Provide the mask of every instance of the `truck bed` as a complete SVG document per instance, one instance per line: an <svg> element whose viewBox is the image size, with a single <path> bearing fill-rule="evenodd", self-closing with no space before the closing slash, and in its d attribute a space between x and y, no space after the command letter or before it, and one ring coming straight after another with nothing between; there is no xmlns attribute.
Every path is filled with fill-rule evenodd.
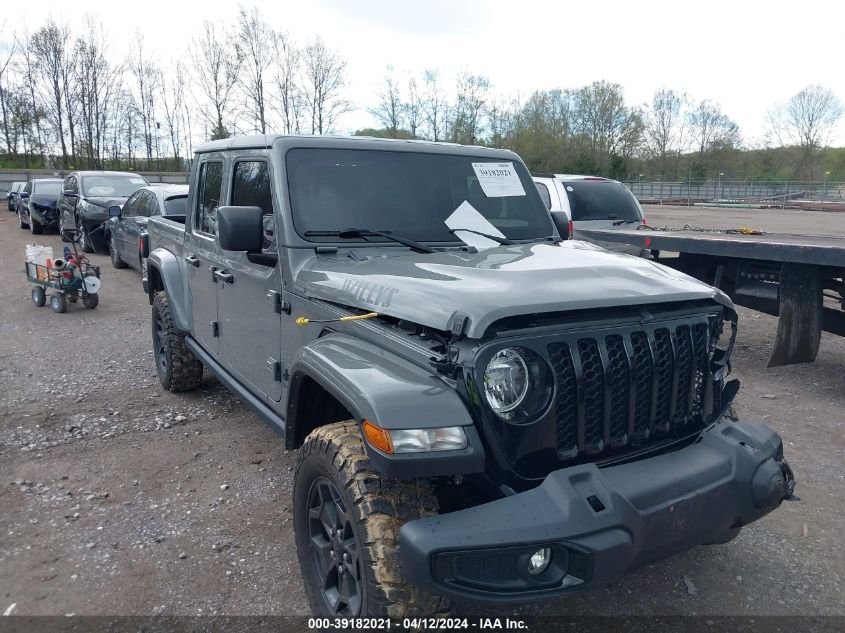
<svg viewBox="0 0 845 633"><path fill-rule="evenodd" d="M738 258L787 262L837 267L845 267L845 237L817 236L766 233L758 235L695 230L657 230L597 229L579 231L580 235L591 240L632 244L653 250Z"/></svg>

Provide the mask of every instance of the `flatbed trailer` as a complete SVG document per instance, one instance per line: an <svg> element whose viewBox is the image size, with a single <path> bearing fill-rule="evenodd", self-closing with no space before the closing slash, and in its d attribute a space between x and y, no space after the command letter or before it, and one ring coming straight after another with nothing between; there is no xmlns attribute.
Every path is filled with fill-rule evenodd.
<svg viewBox="0 0 845 633"><path fill-rule="evenodd" d="M636 230L619 229L581 230L580 237L591 241L615 242L637 246L650 250L654 259L722 289L738 304L779 317L777 334L769 361L769 367L815 361L820 344L822 330L845 337L845 237L759 233L747 234L739 230L665 229L644 228Z"/></svg>

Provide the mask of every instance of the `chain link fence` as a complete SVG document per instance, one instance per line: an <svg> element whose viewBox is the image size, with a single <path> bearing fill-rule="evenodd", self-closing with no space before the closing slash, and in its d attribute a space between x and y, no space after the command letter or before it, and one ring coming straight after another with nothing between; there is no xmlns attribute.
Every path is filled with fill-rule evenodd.
<svg viewBox="0 0 845 633"><path fill-rule="evenodd" d="M781 182L727 181L689 182L659 182L635 180L624 182L641 202L685 204L720 202L775 205L801 201L824 203L845 203L845 182Z"/></svg>

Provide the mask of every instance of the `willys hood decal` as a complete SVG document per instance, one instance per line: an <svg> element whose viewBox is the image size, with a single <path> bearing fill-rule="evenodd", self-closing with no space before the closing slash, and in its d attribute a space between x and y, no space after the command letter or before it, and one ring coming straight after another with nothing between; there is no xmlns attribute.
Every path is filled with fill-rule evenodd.
<svg viewBox="0 0 845 633"><path fill-rule="evenodd" d="M479 338L493 322L505 317L526 314L699 299L713 299L730 307L730 301L724 293L678 271L642 258L609 252L586 242L566 241L559 246L551 244L524 244L499 247L476 253L453 251L430 254L407 253L395 256L354 259L343 255L313 257L297 274L296 283L308 296L361 309L374 311L441 330L450 330L456 317L467 317L469 322L465 332L470 338Z"/></svg>

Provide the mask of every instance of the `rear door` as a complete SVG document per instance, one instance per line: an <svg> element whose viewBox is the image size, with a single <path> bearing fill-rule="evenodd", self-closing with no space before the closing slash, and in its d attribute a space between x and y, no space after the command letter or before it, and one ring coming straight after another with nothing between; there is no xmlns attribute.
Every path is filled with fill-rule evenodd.
<svg viewBox="0 0 845 633"><path fill-rule="evenodd" d="M134 224L141 202L141 193L140 189L131 195L123 206L120 217L115 221L114 228L114 240L118 250L118 253L123 261L131 264L129 257L129 239L127 227Z"/></svg>
<svg viewBox="0 0 845 633"><path fill-rule="evenodd" d="M191 327L192 335L208 353L215 357L219 355L218 288L214 274L218 267L216 262L220 256L216 239L216 213L224 194L224 159L221 153L198 154L196 194L192 199L192 207L186 221L186 230L190 225L190 231L186 231L183 255L191 303Z"/></svg>
<svg viewBox="0 0 845 633"><path fill-rule="evenodd" d="M226 252L223 273L226 277L218 281L221 357L229 370L251 386L253 392L260 392L271 400L279 401L281 397L281 280L277 246L275 238L275 220L269 161L262 155L244 154L235 159L226 176L230 186L230 204L234 206L258 206L264 212L265 246L262 255L248 255L242 252Z"/></svg>
<svg viewBox="0 0 845 633"><path fill-rule="evenodd" d="M149 217L156 212L158 205L157 196L151 191L143 189L132 195L138 195L138 202L135 214L131 221L124 222L125 250L125 261L137 269L141 269L139 246L139 237L146 228Z"/></svg>

